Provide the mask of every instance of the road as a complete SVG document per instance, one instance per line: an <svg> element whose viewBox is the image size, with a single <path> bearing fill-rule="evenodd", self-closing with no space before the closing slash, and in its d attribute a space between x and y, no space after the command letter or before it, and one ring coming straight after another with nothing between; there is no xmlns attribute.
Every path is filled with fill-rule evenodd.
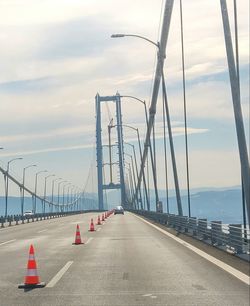
<svg viewBox="0 0 250 306"><path fill-rule="evenodd" d="M97 213L82 214L5 228L0 231L0 306L8 306L65 305L69 306L80 305L172 305L228 305L249 305L249 286L230 274L151 226L133 214L118 215L109 217L103 225L96 227L98 231L88 232L90 217L97 218ZM18 288L18 284L22 283L26 270L29 245L33 243L40 279L48 284L45 288L26 291ZM86 243L82 245L72 245L75 236L76 224L79 224L82 238Z"/></svg>

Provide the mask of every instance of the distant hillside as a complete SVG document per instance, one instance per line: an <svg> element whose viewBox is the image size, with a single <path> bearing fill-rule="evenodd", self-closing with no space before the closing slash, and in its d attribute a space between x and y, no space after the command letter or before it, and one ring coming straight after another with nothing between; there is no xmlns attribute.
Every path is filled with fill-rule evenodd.
<svg viewBox="0 0 250 306"><path fill-rule="evenodd" d="M20 214L21 212L21 202L20 197L9 197L8 200L8 213L9 215L14 214ZM84 208L87 209L96 209L98 205L98 201L97 200L96 195L86 195L84 204ZM25 197L25 200L24 211L28 210L32 210L32 199L29 197ZM5 214L5 197L1 196L0 197L0 216ZM37 200L37 212L41 212L42 208L41 201ZM62 204L62 200L60 197L60 201ZM56 200L57 202L57 197Z"/></svg>
<svg viewBox="0 0 250 306"><path fill-rule="evenodd" d="M219 220L225 223L242 223L242 205L241 190L235 189L236 190L213 191L207 191L201 192L191 195L191 215L200 218L206 218L211 221L214 220ZM184 215L188 215L188 201L187 196L183 196L182 201L183 211ZM170 201L170 212L177 213L176 206L176 199L173 197L171 197L169 203ZM166 203L165 199L162 200Z"/></svg>
<svg viewBox="0 0 250 306"><path fill-rule="evenodd" d="M238 187L234 187L234 189L226 189L228 190L216 189L212 190L195 192L197 189L191 191L191 215L200 218L206 218L211 221L214 220L219 220L225 223L242 223L242 204L241 191ZM170 191L169 203L170 213L176 214L177 210L176 199L174 190ZM110 192L108 197L110 206L119 205L120 201L120 196L118 193L114 193ZM183 211L184 215L188 215L188 204L187 197L188 196L184 195L181 197L182 201ZM166 192L163 190L159 190L159 195L160 199L163 203L165 213L167 211L166 200ZM150 191L151 197L151 209L155 211L155 206L154 191L152 190ZM182 194L186 194L186 191L181 191Z"/></svg>
<svg viewBox="0 0 250 306"><path fill-rule="evenodd" d="M191 192L191 212L192 216L200 218L206 218L211 221L214 220L219 220L225 223L242 223L242 205L241 190L237 188L236 189L218 190L203 191L195 193ZM20 213L21 209L20 197L9 197L8 208L9 214L16 214ZM120 196L119 192L110 191L107 196L108 202L108 208L112 208L115 206L120 205ZM94 209L98 207L97 195L87 194L85 201L85 209ZM169 197L169 203L170 213L177 213L176 199L174 195L174 191L171 191L171 197ZM184 215L188 215L188 206L187 195L181 196ZM165 213L167 211L165 191L161 190L159 192L160 199L163 203ZM32 210L32 203L31 198L25 196L25 206L24 210ZM4 215L5 203L5 198L0 196L0 215ZM151 209L155 211L155 201L153 197L154 193L155 192L151 191ZM41 210L41 202L37 200L37 207L39 213ZM185 190L181 192L185 195ZM107 207L106 202L103 206Z"/></svg>

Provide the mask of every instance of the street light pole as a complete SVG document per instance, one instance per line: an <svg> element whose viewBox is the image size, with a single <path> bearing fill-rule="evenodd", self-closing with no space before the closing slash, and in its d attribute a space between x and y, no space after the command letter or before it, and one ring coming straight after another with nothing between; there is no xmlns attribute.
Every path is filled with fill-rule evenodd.
<svg viewBox="0 0 250 306"><path fill-rule="evenodd" d="M134 190L132 202L133 204L136 200L137 206L137 207L136 206L135 204L134 207L135 208L137 208L138 207L139 209L139 206L138 199L139 198L135 197L136 179L134 165L133 159L132 155L128 154L125 152L124 154L128 156L129 157L130 157L132 167L132 171L133 177L132 175L133 180L131 181L133 181L133 185L134 189L132 190Z"/></svg>
<svg viewBox="0 0 250 306"><path fill-rule="evenodd" d="M68 182L65 180L58 183L58 201L57 202L58 206L58 210L59 212L60 200L60 185L63 183Z"/></svg>
<svg viewBox="0 0 250 306"><path fill-rule="evenodd" d="M156 107L158 96L161 78L164 77L163 70L165 57L166 45L167 43L173 6L174 0L166 0L163 16L163 21L160 42L156 44L156 43L144 37L138 35L130 34L115 34L110 37L116 38L119 37L132 36L136 37L141 38L149 42L158 47L158 55L155 75L153 88L152 92L151 105L149 111L149 116L148 127L145 140L142 160L140 172L136 192L137 193L143 177L144 169L145 164L148 153L148 147L150 142L150 138L152 130L154 123L156 111ZM183 214L182 205L181 201L177 171L175 163L174 165L175 159L173 144L170 143L171 149L171 153L173 168L176 194L178 210L178 213L181 217ZM166 91L164 91L165 98L165 102L167 105L166 96ZM169 133L170 137L171 130L170 128Z"/></svg>
<svg viewBox="0 0 250 306"><path fill-rule="evenodd" d="M142 151L140 138L139 129L137 128L135 128L129 125L124 124L121 126L125 127L135 130L137 134L137 139L139 147L140 156L141 162L142 164ZM150 204L149 202L147 189L145 176L144 169L143 167L142 171L142 175L144 186L145 195L146 199L147 206L147 210L150 211ZM113 127L117 126L118 125L114 125ZM136 191L136 195L137 197L137 193ZM137 187L138 189L138 186ZM142 206L142 203L141 204ZM141 208L142 210L142 207Z"/></svg>
<svg viewBox="0 0 250 306"><path fill-rule="evenodd" d="M33 207L34 215L36 212L36 202L37 188L38 175L41 173L49 172L47 170L43 170L38 172L37 171L35 178L35 194Z"/></svg>
<svg viewBox="0 0 250 306"><path fill-rule="evenodd" d="M70 185L72 188L71 184L68 185L67 194L67 211L69 211L69 195Z"/></svg>
<svg viewBox="0 0 250 306"><path fill-rule="evenodd" d="M125 167L128 171L128 176L127 174L128 182L129 195L131 207L132 207L132 204L134 196L133 180L132 178L131 169L130 163L126 162L124 163L128 165L128 167L125 166Z"/></svg>
<svg viewBox="0 0 250 306"><path fill-rule="evenodd" d="M44 202L43 213L45 213L45 207L46 193L46 188L47 180L50 176L51 177L55 176L55 174L50 174L52 175L49 175L45 177L44 192Z"/></svg>
<svg viewBox="0 0 250 306"><path fill-rule="evenodd" d="M24 211L24 191L25 177L25 173L27 169L33 167L37 167L37 165L31 164L33 165L29 165L23 168L23 178L22 187L23 187L22 191L22 195L21 208L21 214L23 217Z"/></svg>
<svg viewBox="0 0 250 306"><path fill-rule="evenodd" d="M57 181L62 180L62 178L58 178L52 181L52 189L51 202L52 202L51 213L53 211L53 207L54 195L54 183Z"/></svg>
<svg viewBox="0 0 250 306"><path fill-rule="evenodd" d="M5 218L7 217L8 213L8 180L9 182L8 176L10 167L10 163L17 160L21 160L23 159L21 156L20 158L16 158L12 159L9 161L8 160L7 166L7 170L4 176L5 180Z"/></svg>
<svg viewBox="0 0 250 306"><path fill-rule="evenodd" d="M135 146L133 144L126 142L123 143L126 144L132 147L133 151L134 158L135 162L136 173L137 179L137 183L138 181L139 176L138 169L137 159L135 151ZM142 203L142 199L141 188L139 188L140 202L141 203ZM135 197L137 198L137 196L135 193ZM139 206L138 209L140 208Z"/></svg>
<svg viewBox="0 0 250 306"><path fill-rule="evenodd" d="M68 183L63 186L63 209L64 211L65 204L64 203L65 203L64 199L65 195L65 187L71 183Z"/></svg>
<svg viewBox="0 0 250 306"><path fill-rule="evenodd" d="M151 142L151 140L149 140L150 155L152 168L153 179L155 194L156 206L159 201L158 189L157 182L156 166L155 151L155 135L153 132L154 140L154 155L153 152ZM136 100L144 105L144 109L146 122L147 128L148 130L148 114L146 104L146 102L134 96L128 95L122 95L119 97L127 98L131 98ZM131 35L137 37L142 38L142 36L135 35ZM150 41L150 42L152 41L145 38L145 40ZM152 44L156 45L158 48L158 45L154 43Z"/></svg>
<svg viewBox="0 0 250 306"><path fill-rule="evenodd" d="M135 37L145 40L149 42L157 47L159 46L158 44L151 40L143 36L138 35L134 34L113 34L112 33L111 38L116 38L131 37Z"/></svg>

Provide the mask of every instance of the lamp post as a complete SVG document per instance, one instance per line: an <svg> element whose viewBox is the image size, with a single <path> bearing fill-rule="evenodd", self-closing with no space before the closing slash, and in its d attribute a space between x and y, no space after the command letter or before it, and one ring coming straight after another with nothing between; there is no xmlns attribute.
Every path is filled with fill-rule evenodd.
<svg viewBox="0 0 250 306"><path fill-rule="evenodd" d="M135 191L136 185L134 169L133 160L132 155L125 153L124 154L131 158L130 159L131 163L129 163L125 161L125 164L126 162L129 168L129 174L130 184L132 188L131 188L133 192L132 193L132 202L133 208L136 208L136 203L135 198L137 200L135 196Z"/></svg>
<svg viewBox="0 0 250 306"><path fill-rule="evenodd" d="M128 156L129 157L130 157L132 168L132 176L133 188L134 186L133 190L134 190L132 202L133 204L136 199L137 204L137 207L136 207L136 205L133 206L135 207L133 208L138 208L139 207L138 198L135 197L136 180L134 165L133 159L132 155L129 154L125 152L124 154ZM129 163L129 168L131 169L130 165Z"/></svg>
<svg viewBox="0 0 250 306"><path fill-rule="evenodd" d="M72 185L70 184L68 185L67 194L67 211L69 211L69 206L70 200L69 202L69 197L70 193L69 195L70 187L72 187Z"/></svg>
<svg viewBox="0 0 250 306"><path fill-rule="evenodd" d="M79 187L75 187L73 190L73 200L75 204L74 203L75 207L75 210L80 210L81 201L81 197L79 200L78 198L78 192L79 192L81 191L77 188ZM80 196L80 193L79 194Z"/></svg>
<svg viewBox="0 0 250 306"><path fill-rule="evenodd" d="M124 144L126 144L132 147L133 151L134 158L135 162L136 173L137 177L137 183L139 178L138 168L137 159L135 151L135 146L132 144L128 142L124 142ZM140 202L141 203L142 203L142 199L141 188L139 188ZM137 199L137 196L136 197ZM139 210L139 207L138 208Z"/></svg>
<svg viewBox="0 0 250 306"><path fill-rule="evenodd" d="M64 203L65 203L64 199L65 195L65 187L69 185L70 184L72 184L66 181L67 183L63 185L63 210L64 210L65 204Z"/></svg>
<svg viewBox="0 0 250 306"><path fill-rule="evenodd" d="M33 208L34 213L36 213L36 202L37 188L38 175L41 173L49 172L47 170L43 170L38 172L37 171L35 178L35 194Z"/></svg>
<svg viewBox="0 0 250 306"><path fill-rule="evenodd" d="M153 140L154 146L154 154L153 152L151 142L151 140L149 141L150 155L152 167L153 180L154 184L155 195L156 203L160 202L159 201L158 189L157 184L156 166L155 145L155 134L153 129L154 142ZM144 105L145 118L147 127L148 130L148 114L145 100L142 100L134 96L128 95L122 95L119 97L124 98L130 98L136 100L142 104ZM135 35L131 35L137 37L142 38L142 36ZM151 40L149 40L145 38L145 40L149 41Z"/></svg>
<svg viewBox="0 0 250 306"><path fill-rule="evenodd" d="M62 180L62 178L56 178L58 179L54 179L52 182L52 187L51 202L52 202L51 213L53 211L53 207L54 195L54 185L56 181Z"/></svg>
<svg viewBox="0 0 250 306"><path fill-rule="evenodd" d="M134 199L134 194L133 181L131 173L131 168L130 163L129 163L125 161L125 164L129 165L124 168L128 170L127 178L128 182L129 197L130 199L130 204L132 207L133 197Z"/></svg>
<svg viewBox="0 0 250 306"><path fill-rule="evenodd" d="M141 162L142 164L142 153L141 142L140 138L139 129L129 125L124 124L121 126L126 127L132 129L137 132L137 139L139 147L140 156ZM142 175L143 179L144 187L145 194L147 206L147 210L150 211L150 204L149 202L147 189L145 175L144 170L144 166L142 170ZM137 187L136 190L138 190L139 186L137 183ZM136 197L138 192L139 191L136 191ZM113 127L117 126L118 125L114 125ZM142 206L142 203L141 204ZM142 210L142 207L141 208Z"/></svg>
<svg viewBox="0 0 250 306"><path fill-rule="evenodd" d="M50 177L54 177L55 175L56 174L52 174L50 175L49 175L45 177L44 188L44 202L43 213L45 213L45 205L46 195L46 191L47 179Z"/></svg>
<svg viewBox="0 0 250 306"><path fill-rule="evenodd" d="M58 183L58 198L57 202L58 206L58 210L59 212L60 200L60 185L63 183L68 182L65 180Z"/></svg>
<svg viewBox="0 0 250 306"><path fill-rule="evenodd" d="M159 48L159 43L155 43L155 42L143 36L138 35L134 34L113 34L112 33L111 38L117 38L130 37L134 37L142 39L147 41L154 45L158 48Z"/></svg>
<svg viewBox="0 0 250 306"><path fill-rule="evenodd" d="M5 218L7 217L8 211L8 180L9 182L8 177L10 167L10 163L12 163L14 161L18 160L22 160L23 158L21 157L19 158L14 158L9 161L8 160L7 166L7 170L4 176L5 180Z"/></svg>
<svg viewBox="0 0 250 306"><path fill-rule="evenodd" d="M156 109L157 100L159 91L160 84L161 78L162 80L164 97L167 120L168 131L169 135L170 149L172 161L173 171L175 186L176 195L178 210L179 215L183 215L179 186L174 148L173 141L169 110L167 100L166 89L163 69L165 57L165 53L168 36L171 17L173 5L173 0L171 1L167 1L165 5L163 22L162 29L161 38L160 42L155 43L155 42L143 36L132 34L115 34L111 35L111 38L134 37L142 39L156 46L158 50L158 54L156 70L154 81L154 87L153 85L151 104L149 111L150 117L149 115L148 127L145 141L144 145L144 149L141 166L139 177L138 186L140 185L141 180L143 176L144 168L148 152L148 148L150 141L151 132L153 128L154 124ZM139 191L137 186L136 193Z"/></svg>
<svg viewBox="0 0 250 306"><path fill-rule="evenodd" d="M74 202L73 204L73 191L75 190L76 186L72 185L70 191L70 199L71 211L72 211L75 204Z"/></svg>
<svg viewBox="0 0 250 306"><path fill-rule="evenodd" d="M24 192L25 178L25 174L27 169L32 167L36 167L38 165L33 164L31 165L29 165L23 168L23 175L22 188L23 186L22 193L21 208L21 214L23 217L24 209Z"/></svg>

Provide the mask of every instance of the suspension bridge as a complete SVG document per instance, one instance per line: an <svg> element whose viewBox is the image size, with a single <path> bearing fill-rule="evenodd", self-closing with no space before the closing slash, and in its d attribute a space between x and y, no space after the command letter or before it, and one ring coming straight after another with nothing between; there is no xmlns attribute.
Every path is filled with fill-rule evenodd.
<svg viewBox="0 0 250 306"><path fill-rule="evenodd" d="M237 23L237 4L234 0L234 40L232 34L226 0L220 0L222 25L230 86L230 96L235 123L242 198L242 202L237 205L242 214L242 222L227 223L217 218L212 220L209 216L197 217L192 205L188 117L185 58L184 29L182 1L179 0L181 56L182 69L181 73L184 125L183 131L185 164L181 171L185 173L186 192L184 197L180 185L180 169L176 155L176 147L167 80L164 65L168 58L168 41L174 0L165 0L163 8L160 41L154 41L145 36L127 33L112 33L111 39L139 39L155 48L157 55L150 102L115 90L108 95L97 92L92 104L95 111L95 140L85 182L80 187L46 170L36 171L33 187L25 181L29 167L36 169L37 164L30 164L23 168L21 179L11 168L11 164L23 158L15 157L0 165L4 193L2 214L0 218L0 305L191 305L249 305L250 207L250 176L248 152L241 101ZM127 122L123 106L128 103L136 103L144 115L144 122ZM114 215L114 206L123 205L126 215ZM164 180L164 195L160 192L159 183ZM11 193L15 189L20 196L14 198ZM171 196L170 179L174 187ZM163 158L159 157L161 151Z"/></svg>

